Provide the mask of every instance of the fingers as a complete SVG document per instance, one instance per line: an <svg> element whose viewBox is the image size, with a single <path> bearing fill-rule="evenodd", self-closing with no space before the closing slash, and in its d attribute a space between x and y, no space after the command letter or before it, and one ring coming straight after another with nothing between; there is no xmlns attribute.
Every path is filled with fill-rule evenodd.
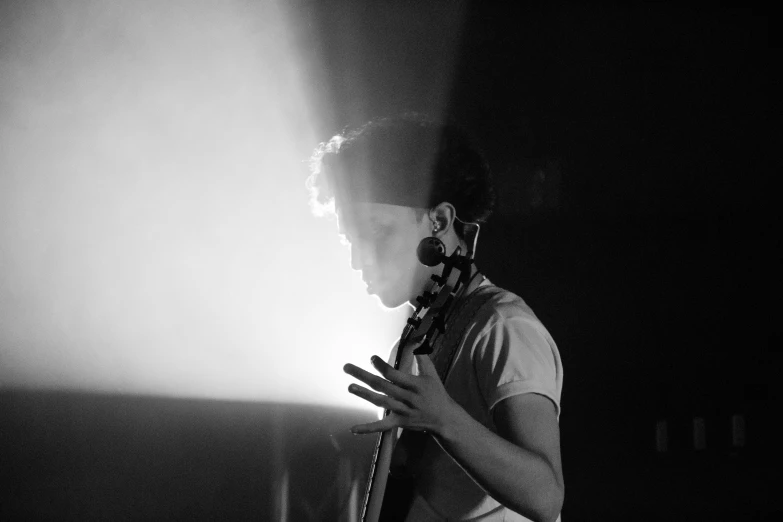
<svg viewBox="0 0 783 522"><path fill-rule="evenodd" d="M403 373L395 370L389 366L383 363L386 367L382 373L386 378L380 377L364 370L352 364L346 364L343 368L344 372L352 376L368 385L372 388L388 395L392 395L401 400L410 400L410 393L405 391L411 387L410 379L404 377L410 377ZM397 373L390 373L390 370Z"/></svg>
<svg viewBox="0 0 783 522"><path fill-rule="evenodd" d="M388 394L394 393L394 384L380 377L370 373L352 364L347 364L343 367L344 372L361 381L368 385L372 388L383 393Z"/></svg>
<svg viewBox="0 0 783 522"><path fill-rule="evenodd" d="M349 392L379 407L403 414L408 412L410 410L406 405L392 397L374 392L355 384L351 384L348 388Z"/></svg>
<svg viewBox="0 0 783 522"><path fill-rule="evenodd" d="M401 387L408 389L416 389L415 379L413 376L401 371L397 370L377 356L374 356L370 359L373 365L385 378Z"/></svg>

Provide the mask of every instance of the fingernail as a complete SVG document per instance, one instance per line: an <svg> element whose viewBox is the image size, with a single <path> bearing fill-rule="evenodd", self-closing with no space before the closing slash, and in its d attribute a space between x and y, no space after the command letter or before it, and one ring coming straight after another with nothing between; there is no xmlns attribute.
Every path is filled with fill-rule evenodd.
<svg viewBox="0 0 783 522"><path fill-rule="evenodd" d="M375 365L378 363L378 359L380 359L376 356L372 356L371 358L371 362L374 366Z"/></svg>

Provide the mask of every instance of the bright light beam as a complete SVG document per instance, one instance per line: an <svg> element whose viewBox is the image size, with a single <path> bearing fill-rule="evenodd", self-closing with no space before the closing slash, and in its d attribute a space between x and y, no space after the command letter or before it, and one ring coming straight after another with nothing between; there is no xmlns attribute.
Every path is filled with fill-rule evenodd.
<svg viewBox="0 0 783 522"><path fill-rule="evenodd" d="M385 313L364 293L359 277L349 269L347 250L336 240L334 223L313 218L307 205L302 162L321 136L316 136L318 117L305 91L306 76L300 54L302 32L276 2L117 2L102 1L38 2L18 0L0 6L0 387L52 388L195 397L333 404L372 408L348 394L342 365L349 360L366 366L371 353L385 354L398 333L401 312Z"/></svg>

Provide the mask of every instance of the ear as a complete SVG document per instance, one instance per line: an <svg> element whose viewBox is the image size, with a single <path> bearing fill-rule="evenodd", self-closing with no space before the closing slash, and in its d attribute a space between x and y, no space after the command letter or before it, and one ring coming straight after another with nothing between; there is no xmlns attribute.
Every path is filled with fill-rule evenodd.
<svg viewBox="0 0 783 522"><path fill-rule="evenodd" d="M442 202L430 210L429 217L433 224L433 234L440 237L452 230L454 220L456 216L456 211L454 206L450 203L446 202Z"/></svg>

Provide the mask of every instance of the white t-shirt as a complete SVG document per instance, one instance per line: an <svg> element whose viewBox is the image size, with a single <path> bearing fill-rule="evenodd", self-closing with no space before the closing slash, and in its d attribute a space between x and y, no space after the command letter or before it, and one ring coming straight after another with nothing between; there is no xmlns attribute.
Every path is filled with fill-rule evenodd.
<svg viewBox="0 0 783 522"><path fill-rule="evenodd" d="M465 332L455 354L445 385L450 396L475 419L492 431L497 432L492 419L492 409L501 401L511 396L528 393L540 394L552 400L559 418L563 373L560 356L555 343L547 330L521 298L510 292L502 290L478 311ZM407 519L410 522L430 522L450 520L471 521L527 521L528 519L503 507L476 484L434 440L429 439L425 448L422 464L423 471L417 483L417 497ZM401 368L410 373L418 373L414 360L411 368Z"/></svg>

